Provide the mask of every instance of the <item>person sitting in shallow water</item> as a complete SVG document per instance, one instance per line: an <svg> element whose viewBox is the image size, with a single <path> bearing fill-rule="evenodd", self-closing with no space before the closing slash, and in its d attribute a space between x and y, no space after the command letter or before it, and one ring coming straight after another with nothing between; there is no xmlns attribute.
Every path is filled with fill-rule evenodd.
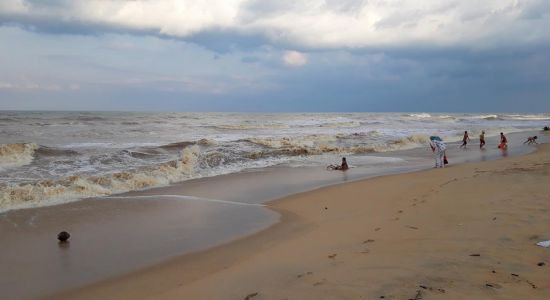
<svg viewBox="0 0 550 300"><path fill-rule="evenodd" d="M348 169L349 169L345 156L344 158L343 156L341 165L331 165L327 166L327 169L332 170L340 170L344 171Z"/></svg>
<svg viewBox="0 0 550 300"><path fill-rule="evenodd" d="M528 137L526 141L522 144L538 144L538 142L536 141L538 137L536 136L532 136L534 137Z"/></svg>

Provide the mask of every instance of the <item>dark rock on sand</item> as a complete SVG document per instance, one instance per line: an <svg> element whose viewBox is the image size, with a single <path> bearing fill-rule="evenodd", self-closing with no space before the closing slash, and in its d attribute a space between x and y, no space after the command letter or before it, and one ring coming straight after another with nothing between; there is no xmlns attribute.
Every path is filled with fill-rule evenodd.
<svg viewBox="0 0 550 300"><path fill-rule="evenodd" d="M57 237L60 242L67 242L70 237L70 234L68 232L64 231L63 231L59 233L58 233Z"/></svg>

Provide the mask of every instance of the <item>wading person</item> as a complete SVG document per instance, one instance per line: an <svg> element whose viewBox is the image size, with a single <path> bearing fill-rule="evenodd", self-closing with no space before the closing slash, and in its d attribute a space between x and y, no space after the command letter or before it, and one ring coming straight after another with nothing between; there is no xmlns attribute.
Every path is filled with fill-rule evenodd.
<svg viewBox="0 0 550 300"><path fill-rule="evenodd" d="M485 133L486 132L482 131L479 137L480 144L479 148L480 147L481 150L484 147L485 143Z"/></svg>
<svg viewBox="0 0 550 300"><path fill-rule="evenodd" d="M507 139L503 133L501 131L500 136L500 143L498 147L498 148L502 150L506 150L507 148Z"/></svg>
<svg viewBox="0 0 550 300"><path fill-rule="evenodd" d="M470 139L467 131L464 131L463 142L463 144L459 147L462 148L466 148L466 146L468 142L469 140L470 142Z"/></svg>

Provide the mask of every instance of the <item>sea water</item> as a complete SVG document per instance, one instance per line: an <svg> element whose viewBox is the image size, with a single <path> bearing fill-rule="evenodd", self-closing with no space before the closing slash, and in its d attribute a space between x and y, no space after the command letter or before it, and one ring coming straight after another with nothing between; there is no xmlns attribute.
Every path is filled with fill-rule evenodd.
<svg viewBox="0 0 550 300"><path fill-rule="evenodd" d="M0 212L19 208L43 206L69 202L89 197L102 196L169 185L177 182L276 166L321 166L339 162L340 157L354 155L354 168L366 165L391 166L402 161L399 150L426 147L430 135L438 135L448 142L460 140L466 129L474 141L483 129L488 137L506 133L536 130L550 124L550 114L473 114L409 113L175 113L95 112L0 112Z"/></svg>
<svg viewBox="0 0 550 300"><path fill-rule="evenodd" d="M484 129L488 137L503 132L527 131L541 128L550 122L550 114L455 114L363 113L299 113L277 114L213 113L136 113L114 112L1 112L0 120L0 210L54 204L72 201L86 197L101 196L168 185L172 183L197 178L231 173L277 165L304 166L322 165L338 161L336 157L346 155L364 155L370 159L355 159L356 163L389 163L399 161L399 157L377 157L375 153L380 153L425 146L430 135L438 135L446 141L460 140L464 130L468 130L473 139Z"/></svg>

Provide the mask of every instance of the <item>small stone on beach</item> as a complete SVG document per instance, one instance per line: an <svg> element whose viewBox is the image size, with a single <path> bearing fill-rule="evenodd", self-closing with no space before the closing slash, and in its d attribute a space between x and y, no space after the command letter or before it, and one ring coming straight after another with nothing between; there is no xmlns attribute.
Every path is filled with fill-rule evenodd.
<svg viewBox="0 0 550 300"><path fill-rule="evenodd" d="M63 231L59 233L58 232L57 239L61 242L67 242L70 237L70 234L68 232L64 231Z"/></svg>

